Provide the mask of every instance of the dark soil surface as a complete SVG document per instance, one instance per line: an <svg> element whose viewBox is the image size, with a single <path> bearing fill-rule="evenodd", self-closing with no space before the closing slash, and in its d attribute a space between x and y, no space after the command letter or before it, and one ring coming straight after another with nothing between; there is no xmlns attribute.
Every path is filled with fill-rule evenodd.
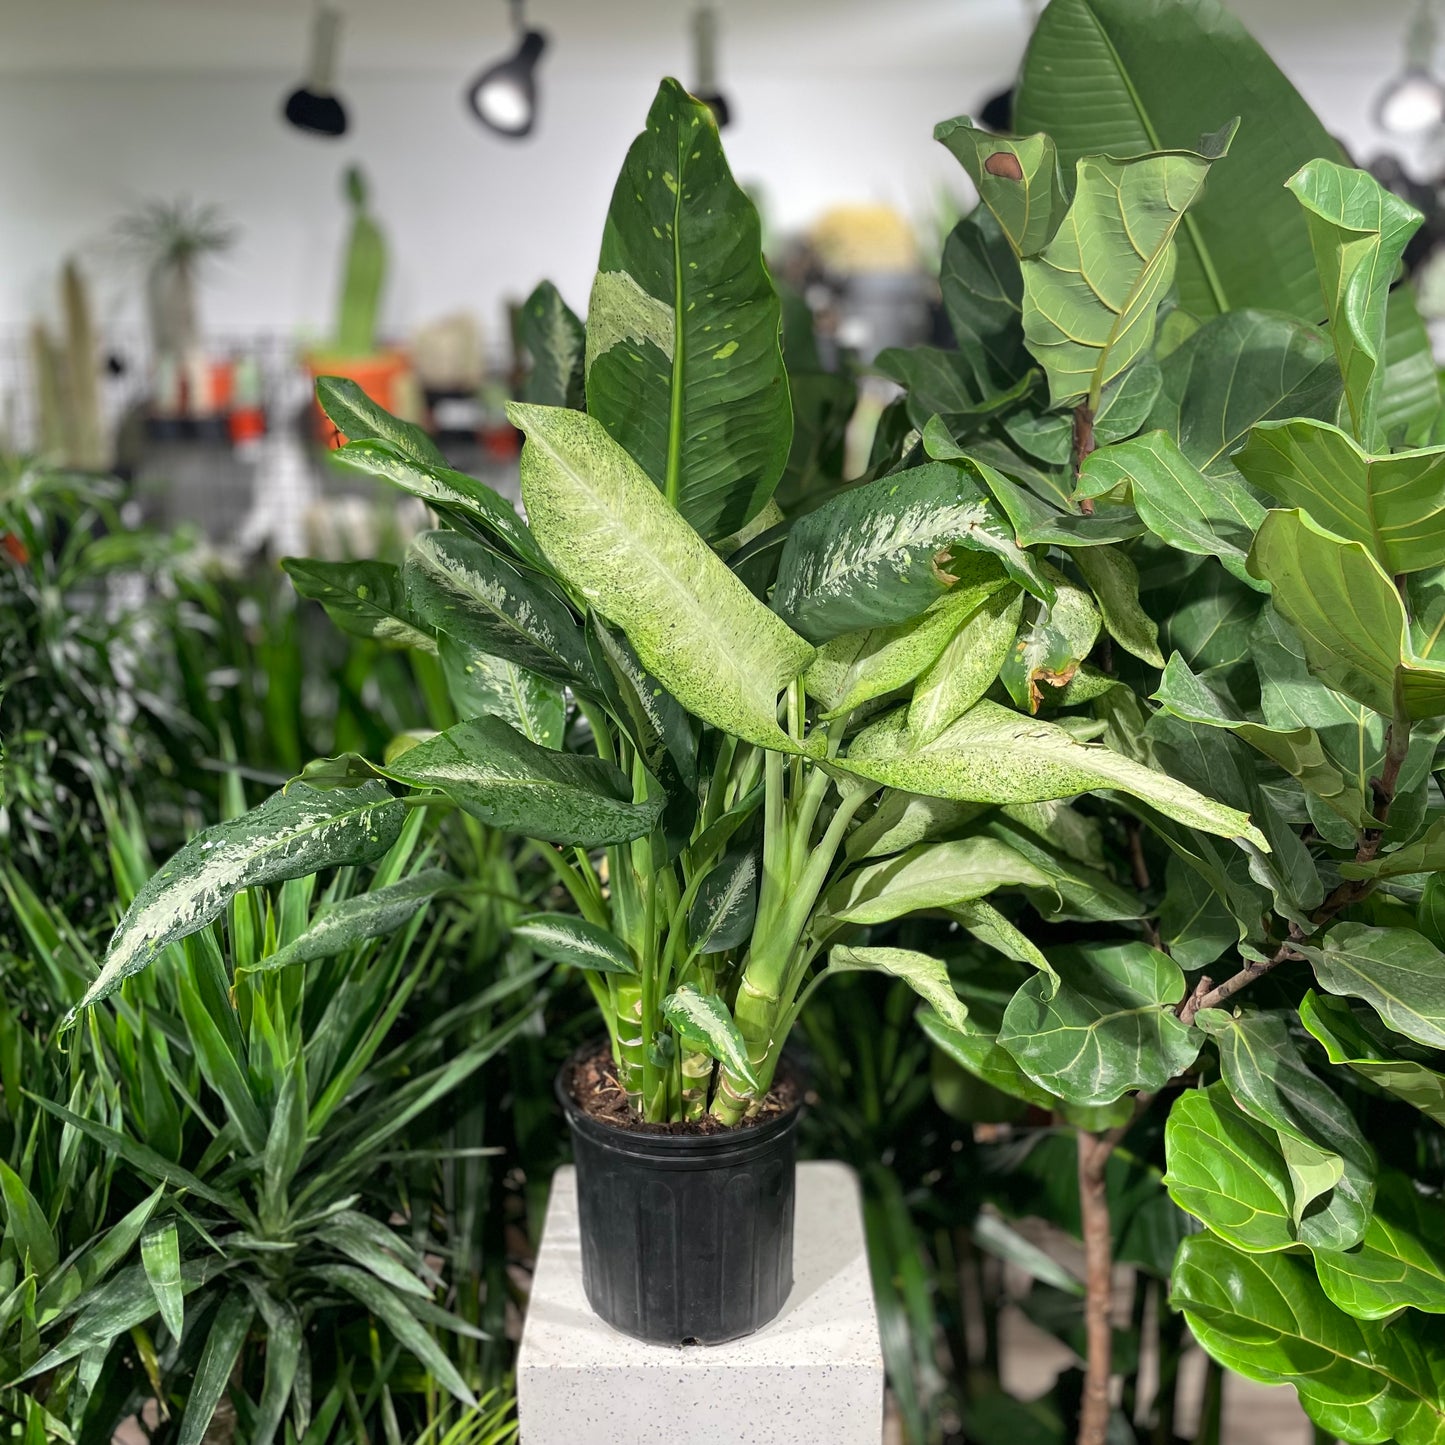
<svg viewBox="0 0 1445 1445"><path fill-rule="evenodd" d="M633 1114L618 1079L609 1044L605 1040L573 1061L565 1084L571 1098L584 1113L602 1122L634 1132L669 1135L698 1136L728 1133L757 1126L793 1109L803 1100L798 1080L784 1060L776 1075L772 1089L756 1114L736 1126L728 1126L709 1115L699 1120L664 1123L647 1123Z"/></svg>

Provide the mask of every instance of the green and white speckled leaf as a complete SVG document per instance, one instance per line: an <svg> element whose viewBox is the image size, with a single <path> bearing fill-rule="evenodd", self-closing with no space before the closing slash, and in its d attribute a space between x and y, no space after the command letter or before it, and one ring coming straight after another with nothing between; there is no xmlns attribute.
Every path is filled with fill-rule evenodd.
<svg viewBox="0 0 1445 1445"><path fill-rule="evenodd" d="M1139 941L1113 945L1091 944L1056 950L1051 957L1061 981L1056 989L1044 974L1025 981L1006 1008L998 1041L1038 1085L1068 1102L1080 1105L1105 1105L1134 1090L1155 1091L1191 1065L1203 1041L1201 1035L1181 1022L1172 1011L1184 993L1184 974L1165 954Z"/></svg>
<svg viewBox="0 0 1445 1445"><path fill-rule="evenodd" d="M797 630L819 644L849 631L900 624L918 615L956 584L950 565L955 547L993 555L1020 586L1049 601L1054 592L1035 558L1017 544L1012 527L977 478L976 462L935 461L850 489L794 522L780 560L772 605Z"/></svg>
<svg viewBox="0 0 1445 1445"><path fill-rule="evenodd" d="M753 596L592 415L513 403L508 416L528 435L522 458L522 492L534 533L556 570L599 614L623 630L647 671L691 713L716 727L764 747L787 751L799 750L776 723L778 694L809 665L815 650Z"/></svg>
<svg viewBox="0 0 1445 1445"><path fill-rule="evenodd" d="M565 406L581 409L585 401L583 369L585 345L584 326L549 280L537 286L516 314L518 339L531 360L531 368L522 387L521 399L534 404Z"/></svg>
<svg viewBox="0 0 1445 1445"><path fill-rule="evenodd" d="M1153 770L1098 744L1082 744L1063 728L983 700L927 744L916 747L907 731L905 710L895 711L866 728L853 740L845 764L849 770L894 788L960 800L996 803L1039 802L1102 789L1115 789L1139 798L1182 823L1223 837L1244 838L1267 851L1268 843L1243 813L1212 800L1166 774Z"/></svg>
<svg viewBox="0 0 1445 1445"><path fill-rule="evenodd" d="M428 868L394 883L345 899L319 913L303 932L277 951L260 959L250 972L270 971L334 956L367 939L382 937L399 929L430 903L435 894L457 881L442 869Z"/></svg>
<svg viewBox="0 0 1445 1445"><path fill-rule="evenodd" d="M529 942L536 952L546 959L602 973L637 975L637 966L624 942L609 930L588 920L570 915L538 913L524 916L513 927L513 933Z"/></svg>
<svg viewBox="0 0 1445 1445"><path fill-rule="evenodd" d="M1256 426L1233 460L1245 479L1284 506L1303 508L1322 528L1364 545L1390 576L1437 568L1445 554L1445 448L1435 447L1372 457L1345 432L1325 422L1298 419Z"/></svg>
<svg viewBox="0 0 1445 1445"><path fill-rule="evenodd" d="M240 817L204 830L170 859L137 894L112 938L99 975L69 1018L112 993L125 978L147 967L167 945L196 932L214 920L239 891L308 875L328 867L374 861L391 847L399 835L407 809L377 781L338 791L321 791L304 784L294 784Z"/></svg>
<svg viewBox="0 0 1445 1445"><path fill-rule="evenodd" d="M955 992L946 964L930 955L910 949L887 947L855 947L839 946L830 950L827 973L877 971L902 980L930 1005L948 1026L958 1029L967 1028L967 1007Z"/></svg>
<svg viewBox="0 0 1445 1445"><path fill-rule="evenodd" d="M1416 1327L1408 1313L1389 1324L1353 1319L1326 1298L1308 1258L1291 1253L1245 1254L1206 1232L1184 1240L1172 1274L1171 1306L1182 1313L1200 1345L1224 1366L1262 1384L1295 1386L1307 1415L1331 1437L1405 1445L1441 1445L1445 1438L1445 1341L1435 1320Z"/></svg>
<svg viewBox="0 0 1445 1445"><path fill-rule="evenodd" d="M1158 306L1173 279L1175 264L1173 237L1187 209L1202 189L1211 164L1227 153L1236 122L1202 140L1198 151L1174 150L1122 159L1105 156L1088 156L1077 161L1073 200L1054 237L1042 251L1021 261L1024 283L1023 325L1029 349L1046 371L1053 406L1085 402L1097 410L1103 387L1151 348Z"/></svg>
<svg viewBox="0 0 1445 1445"><path fill-rule="evenodd" d="M912 682L931 666L960 631L966 631L970 617L1007 583L1002 567L984 554L966 554L955 559L952 568L958 579L954 586L917 618L888 628L873 628L832 638L820 648L804 679L808 694L822 703L830 715L845 713ZM1008 585L1008 597L1017 597L1017 589Z"/></svg>
<svg viewBox="0 0 1445 1445"><path fill-rule="evenodd" d="M426 503L430 507L469 532L479 529L489 539L500 543L521 561L545 571L546 563L526 525L510 502L479 480L441 465L428 465L406 455L388 443L379 441L358 441L342 447L332 454L337 464L351 470L389 482Z"/></svg>
<svg viewBox="0 0 1445 1445"><path fill-rule="evenodd" d="M631 456L672 505L710 542L733 534L754 516L771 496L787 462L792 436L791 404L781 349L781 306L763 261L757 210L730 175L712 112L672 79L663 80L642 132L628 152L610 204L586 323L586 407Z"/></svg>
<svg viewBox="0 0 1445 1445"><path fill-rule="evenodd" d="M472 652L500 657L556 681L592 692L596 687L583 629L557 588L535 573L522 571L485 544L456 532L436 529L414 537L406 555L403 577L410 609Z"/></svg>
<svg viewBox="0 0 1445 1445"><path fill-rule="evenodd" d="M497 716L467 720L403 752L389 761L383 775L413 786L439 789L469 814L492 826L552 842L587 847L625 842L648 833L660 816L663 800L660 793L635 803L630 782L617 766L600 758L556 752L530 741Z"/></svg>
<svg viewBox="0 0 1445 1445"><path fill-rule="evenodd" d="M709 872L699 888L688 915L688 934L697 952L703 954L718 953L743 945L751 935L756 909L757 883L757 855L751 851L738 851L727 855Z"/></svg>
<svg viewBox="0 0 1445 1445"><path fill-rule="evenodd" d="M1303 208L1345 392L1339 418L1367 448L1383 447L1385 440L1379 422L1380 393L1384 378L1388 294L1404 247L1424 218L1413 206L1384 188L1369 173L1318 158L1302 166L1286 183Z"/></svg>
<svg viewBox="0 0 1445 1445"><path fill-rule="evenodd" d="M989 690L1012 649L1022 612L1024 594L1014 586L993 594L969 616L917 682L908 705L907 727L916 744L922 747L935 739L942 731L971 708Z"/></svg>
<svg viewBox="0 0 1445 1445"><path fill-rule="evenodd" d="M416 648L431 652L438 650L435 637L407 606L399 568L392 564L370 560L334 562L316 559L290 557L280 560L298 594L321 604L338 627L353 635L372 638L388 646Z"/></svg>
<svg viewBox="0 0 1445 1445"><path fill-rule="evenodd" d="M1292 1215L1299 1240L1313 1248L1347 1249L1358 1243L1367 1227L1375 1186L1376 1159L1347 1106L1306 1064L1291 1036L1284 1014L1255 1011L1235 1017L1221 1009L1204 1009L1196 1017L1197 1026L1215 1039L1223 1078L1237 1106L1278 1135L1292 1185Z"/></svg>
<svg viewBox="0 0 1445 1445"><path fill-rule="evenodd" d="M544 747L560 751L564 740L566 717L565 697L559 685L506 659L475 651L444 633L438 644L448 691L458 716L464 719L482 715L501 717L525 737Z"/></svg>
<svg viewBox="0 0 1445 1445"><path fill-rule="evenodd" d="M747 1047L737 1026L723 1001L714 995L706 995L691 985L684 984L662 1002L662 1013L677 1032L680 1043L685 1050L704 1053L722 1063L729 1075L757 1093L762 1087L748 1056Z"/></svg>
<svg viewBox="0 0 1445 1445"><path fill-rule="evenodd" d="M825 927L831 923L872 924L887 922L919 910L953 908L1005 887L1049 887L1049 877L1008 845L991 837L974 837L946 842L920 844L899 855L870 863L841 878L825 895L818 916Z"/></svg>
<svg viewBox="0 0 1445 1445"><path fill-rule="evenodd" d="M445 467L447 460L422 428L393 416L368 397L355 381L344 377L322 376L316 382L317 401L338 432L352 442L371 440L387 443L401 454L423 465Z"/></svg>
<svg viewBox="0 0 1445 1445"><path fill-rule="evenodd" d="M993 215L1017 256L1034 256L1046 246L1067 210L1067 201L1059 175L1056 147L1048 136L1004 137L978 128L965 116L936 124L933 136L962 164L979 193L981 202Z"/></svg>

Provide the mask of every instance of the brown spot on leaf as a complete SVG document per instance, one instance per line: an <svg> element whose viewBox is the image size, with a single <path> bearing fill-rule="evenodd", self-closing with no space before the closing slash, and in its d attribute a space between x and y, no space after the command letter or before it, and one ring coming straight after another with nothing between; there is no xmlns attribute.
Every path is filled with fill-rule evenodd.
<svg viewBox="0 0 1445 1445"><path fill-rule="evenodd" d="M988 174L1013 181L1023 181L1023 172L1020 162L1012 152L1000 151L989 156L984 163L984 169Z"/></svg>
<svg viewBox="0 0 1445 1445"><path fill-rule="evenodd" d="M954 586L958 579L946 570L953 560L951 548L944 548L932 558L931 566L934 577L945 588Z"/></svg>
<svg viewBox="0 0 1445 1445"><path fill-rule="evenodd" d="M1062 689L1070 683L1078 671L1079 664L1074 662L1061 669L1036 668L1031 671L1028 677L1028 684L1030 700L1030 712L1035 714L1039 712L1045 700L1045 695L1039 684L1042 683L1054 689Z"/></svg>

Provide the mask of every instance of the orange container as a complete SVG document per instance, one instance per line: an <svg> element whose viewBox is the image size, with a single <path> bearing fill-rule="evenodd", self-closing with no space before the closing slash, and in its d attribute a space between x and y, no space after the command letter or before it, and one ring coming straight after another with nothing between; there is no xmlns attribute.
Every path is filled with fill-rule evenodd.
<svg viewBox="0 0 1445 1445"><path fill-rule="evenodd" d="M369 398L387 411L395 411L402 400L405 380L409 372L409 359L401 352L386 352L368 356L350 356L310 352L304 360L313 380L323 376L338 376L354 381ZM317 403L315 409L318 435L331 449L344 445L347 439L333 426Z"/></svg>

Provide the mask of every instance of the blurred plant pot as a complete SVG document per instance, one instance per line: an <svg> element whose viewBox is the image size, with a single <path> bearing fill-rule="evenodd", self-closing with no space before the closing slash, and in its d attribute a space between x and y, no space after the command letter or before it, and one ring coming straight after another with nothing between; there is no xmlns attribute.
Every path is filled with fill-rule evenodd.
<svg viewBox="0 0 1445 1445"><path fill-rule="evenodd" d="M402 411L403 394L409 378L410 362L404 353L392 351L360 356L317 352L307 354L303 360L313 380L323 376L336 376L354 381L367 396L385 410L395 413ZM331 424L318 404L313 402L318 437L329 447L339 447L348 440Z"/></svg>
<svg viewBox="0 0 1445 1445"><path fill-rule="evenodd" d="M572 1097L573 1066L596 1050L592 1044L563 1066L554 1084L571 1132L575 1160L584 1290L594 1311L610 1326L634 1338L665 1345L718 1344L748 1335L770 1322L782 1308L793 1284L793 1232L796 1179L796 1134L800 1104L765 1121L708 1134L661 1132L666 1126L625 1127L588 1114Z"/></svg>

